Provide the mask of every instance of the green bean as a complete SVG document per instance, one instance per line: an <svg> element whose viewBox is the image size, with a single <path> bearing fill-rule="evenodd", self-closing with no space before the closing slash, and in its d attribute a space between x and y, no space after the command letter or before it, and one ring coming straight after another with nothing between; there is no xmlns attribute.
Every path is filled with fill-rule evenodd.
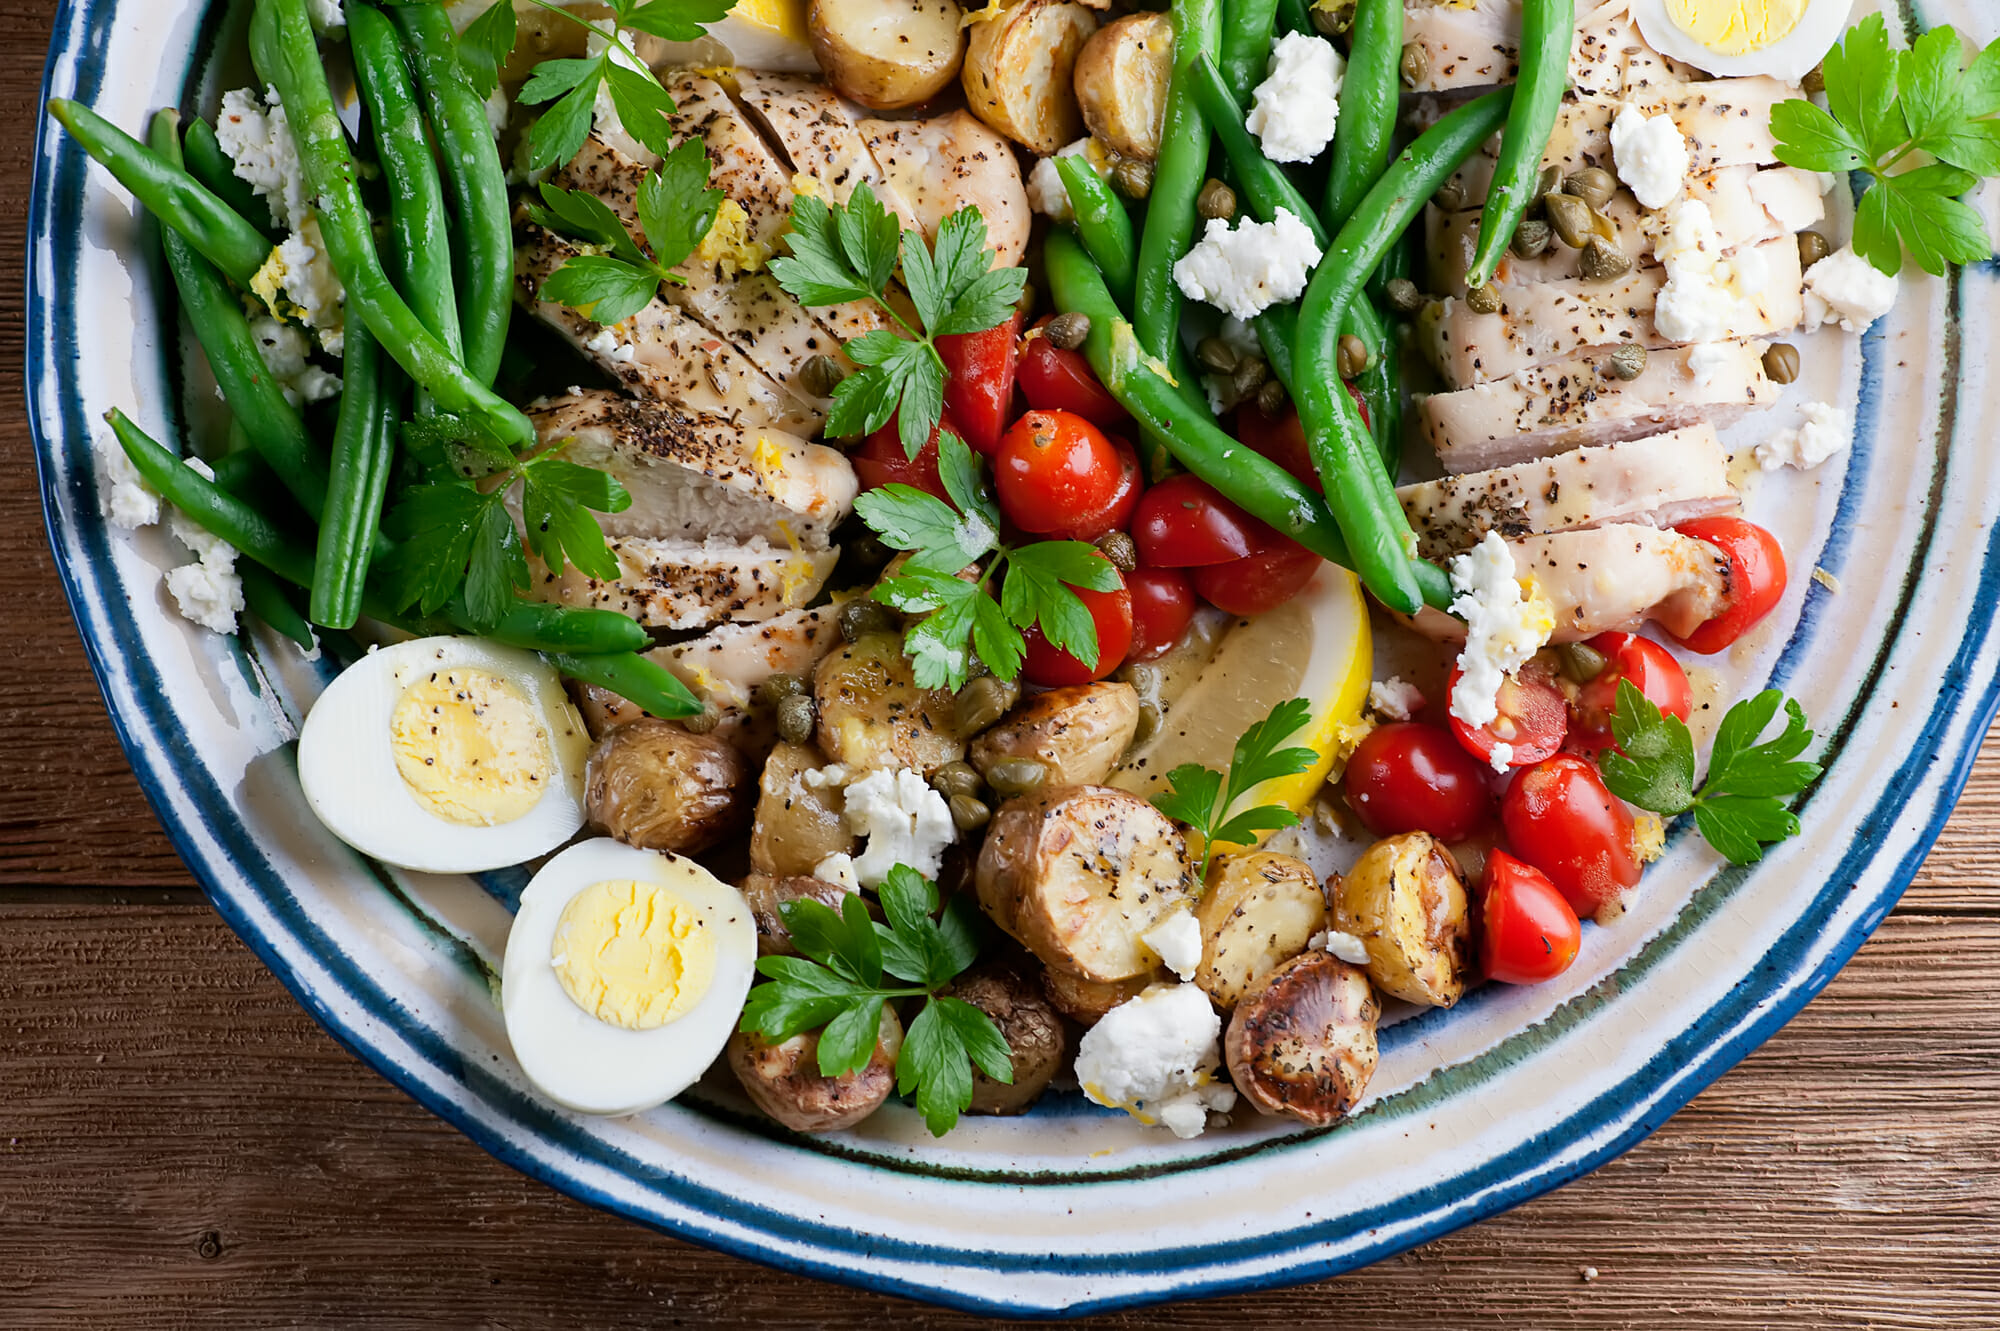
<svg viewBox="0 0 2000 1331"><path fill-rule="evenodd" d="M1402 0L1357 0L1350 32L1350 54L1338 97L1339 111L1333 154L1326 186L1323 219L1329 229L1337 232L1389 161L1400 100L1400 65L1404 11Z"/></svg>
<svg viewBox="0 0 2000 1331"><path fill-rule="evenodd" d="M245 288L272 253L271 243L251 224L208 189L81 103L59 98L48 101L49 113L150 212L169 228L187 238L197 251Z"/></svg>
<svg viewBox="0 0 2000 1331"><path fill-rule="evenodd" d="M549 658L551 664L563 675L610 690L655 716L670 719L695 715L705 709L683 682L650 658L633 653L591 655L552 654Z"/></svg>
<svg viewBox="0 0 2000 1331"><path fill-rule="evenodd" d="M1251 102L1255 88L1266 78L1273 42L1273 35L1279 0L1226 0L1217 64L1236 102L1243 106Z"/></svg>
<svg viewBox="0 0 2000 1331"><path fill-rule="evenodd" d="M1297 328L1297 307L1293 305L1270 306L1251 321L1272 372L1289 394L1294 391L1293 373Z"/></svg>
<svg viewBox="0 0 2000 1331"><path fill-rule="evenodd" d="M1380 305L1387 304L1387 289L1389 282L1398 278L1409 279L1415 273L1417 242L1417 227L1413 225L1403 231L1389 248L1367 283L1368 295Z"/></svg>
<svg viewBox="0 0 2000 1331"><path fill-rule="evenodd" d="M226 401L252 446L272 464L273 469L309 515L319 513L327 492L327 465L309 434L300 411L289 402L263 358L239 297L214 266L183 236L171 227L161 226L161 244L182 303ZM155 116L148 133L152 151L169 164L179 166L178 112L164 109Z"/></svg>
<svg viewBox="0 0 2000 1331"><path fill-rule="evenodd" d="M359 616L372 553L394 457L402 375L385 359L365 324L358 322L347 333L343 390L335 436L327 497L319 530L310 611L313 622L335 629L351 628ZM352 17L364 8L355 4L349 12L352 33Z"/></svg>
<svg viewBox="0 0 2000 1331"><path fill-rule="evenodd" d="M401 292L428 330L457 355L461 342L444 199L436 162L394 24L378 10L357 0L348 13L349 42L358 84L372 120L376 149L388 188L390 241Z"/></svg>
<svg viewBox="0 0 2000 1331"><path fill-rule="evenodd" d="M1569 57L1575 21L1575 0L1523 0L1519 72L1499 156L1481 216L1478 244L1466 284L1470 290L1490 282L1532 199L1568 80Z"/></svg>
<svg viewBox="0 0 2000 1331"><path fill-rule="evenodd" d="M482 631L473 626L460 601L454 600L443 612L456 631L527 649L586 657L636 652L651 647L650 637L634 619L611 611L517 600L493 629ZM364 607L364 612L377 619L382 617Z"/></svg>
<svg viewBox="0 0 2000 1331"><path fill-rule="evenodd" d="M309 653L316 643L311 627L277 577L259 564L247 562L236 568L247 612Z"/></svg>
<svg viewBox="0 0 2000 1331"><path fill-rule="evenodd" d="M1379 310L1363 295L1354 300L1350 307L1350 318L1364 314L1382 333L1377 350L1372 354L1369 368L1355 381L1369 407L1369 425L1384 473L1392 482L1397 476L1401 462L1403 406L1399 350L1394 329L1382 329Z"/></svg>
<svg viewBox="0 0 2000 1331"><path fill-rule="evenodd" d="M1296 32L1311 35L1318 35L1312 20L1308 0L1277 0L1277 26L1288 32Z"/></svg>
<svg viewBox="0 0 2000 1331"><path fill-rule="evenodd" d="M1134 294L1135 236L1130 214L1122 200L1080 155L1057 156L1056 169L1067 190L1077 231L1084 247L1103 272L1106 280L1121 309L1130 309Z"/></svg>
<svg viewBox="0 0 2000 1331"><path fill-rule="evenodd" d="M454 208L451 236L456 265L459 314L468 372L490 386L497 376L513 307L514 261L511 208L503 166L483 101L465 76L451 22L440 4L400 5L391 11L401 32L424 95L437 140L444 179Z"/></svg>
<svg viewBox="0 0 2000 1331"><path fill-rule="evenodd" d="M357 169L346 145L345 131L337 115L304 0L258 0L250 25L251 55L260 75L278 89L298 144L303 172L314 198L327 253L346 290L346 309L366 322L382 346L445 411L477 413L500 440L516 447L533 443L535 432L525 415L474 377L403 301L384 271L373 242L371 219L359 194Z"/></svg>
<svg viewBox="0 0 2000 1331"><path fill-rule="evenodd" d="M235 174L233 164L222 148L214 130L206 120L196 117L188 125L184 133L185 166L192 176L266 236L274 245L283 237L271 217L267 204L248 183Z"/></svg>
<svg viewBox="0 0 2000 1331"><path fill-rule="evenodd" d="M1205 118L1218 137L1242 191L1261 220L1269 221L1281 207L1298 218L1312 234L1315 242L1323 251L1330 237L1316 212L1279 165L1266 157L1247 129L1242 112L1231 94L1214 62L1203 55L1192 61L1186 80Z"/></svg>
<svg viewBox="0 0 2000 1331"><path fill-rule="evenodd" d="M1414 558L1414 536L1356 406L1340 386L1336 357L1339 332L1370 273L1430 196L1503 121L1513 92L1502 88L1453 111L1414 142L1368 192L1330 246L1302 299L1294 368L1295 398L1314 463L1364 581L1382 604L1399 613L1414 613L1435 591L1418 569L1433 567Z"/></svg>

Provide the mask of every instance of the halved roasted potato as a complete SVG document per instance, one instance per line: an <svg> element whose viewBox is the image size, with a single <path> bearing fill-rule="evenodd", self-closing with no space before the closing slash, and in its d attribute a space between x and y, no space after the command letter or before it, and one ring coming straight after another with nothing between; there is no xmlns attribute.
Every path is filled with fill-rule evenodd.
<svg viewBox="0 0 2000 1331"><path fill-rule="evenodd" d="M985 220L996 266L1019 265L1025 254L1031 226L1031 211L1014 149L1003 136L963 109L921 120L864 119L857 124L887 183L915 212L927 239L934 240L944 219L963 208L972 208Z"/></svg>
<svg viewBox="0 0 2000 1331"><path fill-rule="evenodd" d="M966 47L961 8L952 0L811 0L807 15L808 34L813 53L829 82L843 95L865 107L891 109L918 105L939 93L959 71Z"/></svg>
<svg viewBox="0 0 2000 1331"><path fill-rule="evenodd" d="M1164 118L1173 50L1173 24L1165 13L1139 12L1126 15L1102 27L1086 42L1076 59L1072 80L1082 117L1092 136L1120 155L1151 161L1157 156Z"/></svg>
<svg viewBox="0 0 2000 1331"><path fill-rule="evenodd" d="M1228 1071L1239 1092L1263 1114L1289 1116L1313 1126L1325 1126L1343 1117L1363 1093L1377 1063L1380 1005L1364 971L1321 951L1310 951L1292 959L1255 982L1239 1001L1223 1038Z"/></svg>
<svg viewBox="0 0 2000 1331"><path fill-rule="evenodd" d="M976 867L975 886L980 904L993 919L1047 966L1103 983L1127 980L1154 970L1156 959L1141 937L1188 900L1190 884L1183 834L1171 821L1136 795L1100 786L1068 786L1008 802L994 814Z"/></svg>
<svg viewBox="0 0 2000 1331"><path fill-rule="evenodd" d="M878 1038L869 1062L857 1071L832 1078L821 1074L817 1058L819 1034L809 1031L774 1045L753 1032L735 1031L726 1046L726 1059L751 1100L765 1113L788 1128L805 1132L832 1132L855 1125L882 1105L896 1086L895 1065L903 1039L903 1028L892 1006L883 1005Z"/></svg>
<svg viewBox="0 0 2000 1331"><path fill-rule="evenodd" d="M1051 785L1098 784L1106 779L1132 741L1139 721L1138 696L1129 684L1107 681L1053 689L1025 700L977 738L969 747L968 761L983 774L997 762L1030 758L1044 764Z"/></svg>
<svg viewBox="0 0 2000 1331"><path fill-rule="evenodd" d="M1326 926L1325 896L1311 868L1299 859L1270 852L1258 851L1218 857L1209 870L1209 883L1194 912L1202 933L1202 959L1193 979L1224 1012L1232 1009L1257 979L1308 948L1309 940Z"/></svg>
<svg viewBox="0 0 2000 1331"><path fill-rule="evenodd" d="M1097 28L1097 19L1088 8L1071 0L1018 0L995 17L974 24L961 77L970 110L985 123L1044 157L1081 136L1082 121L1072 81L1076 56Z"/></svg>
<svg viewBox="0 0 2000 1331"><path fill-rule="evenodd" d="M646 717L610 731L592 750L587 767L587 807L591 823L617 839L643 849L689 854L707 849L741 826L749 813L750 768L736 749L711 735L697 735L672 722Z"/></svg>
<svg viewBox="0 0 2000 1331"><path fill-rule="evenodd" d="M739 890L750 907L756 925L758 955L797 955L781 910L786 903L802 900L814 900L837 912L842 909L848 891L838 884L805 875L776 878L766 874L753 872L740 883Z"/></svg>
<svg viewBox="0 0 2000 1331"><path fill-rule="evenodd" d="M811 875L827 855L853 852L859 843L844 819L844 799L837 789L807 784L803 775L827 764L821 753L810 747L780 742L766 761L759 783L759 797L753 821L748 857L755 872L779 879Z"/></svg>
<svg viewBox="0 0 2000 1331"><path fill-rule="evenodd" d="M954 705L950 691L919 689L899 634L871 634L824 657L815 668L814 691L818 709L818 743L831 761L856 769L905 768L927 773L964 756L964 745L954 732Z"/></svg>
<svg viewBox="0 0 2000 1331"><path fill-rule="evenodd" d="M1142 993L1153 984L1167 981L1171 978L1163 968L1154 969L1132 978L1115 982L1087 980L1064 971L1044 968L1041 977L1041 985L1050 1002L1065 1016L1087 1027L1094 1025L1114 1008Z"/></svg>
<svg viewBox="0 0 2000 1331"><path fill-rule="evenodd" d="M1462 997L1473 968L1474 951L1467 893L1458 868L1447 847L1426 832L1412 832L1384 839L1369 849L1348 874L1338 894L1335 913L1336 927L1361 938L1369 954L1368 972L1382 991L1411 1003L1450 1008Z"/></svg>
<svg viewBox="0 0 2000 1331"><path fill-rule="evenodd" d="M1036 1100L1062 1065L1067 1035L1055 1009L1020 971L1003 963L989 963L961 975L950 988L949 994L979 1009L991 1018L1008 1044L1012 1071L1012 1083L997 1082L975 1067L973 1097L968 1111L975 1114L1008 1115L1022 1113Z"/></svg>

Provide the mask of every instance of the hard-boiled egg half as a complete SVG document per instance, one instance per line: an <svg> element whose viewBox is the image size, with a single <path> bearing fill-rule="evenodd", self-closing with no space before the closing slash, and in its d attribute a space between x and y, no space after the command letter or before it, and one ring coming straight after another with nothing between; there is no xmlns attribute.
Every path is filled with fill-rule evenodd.
<svg viewBox="0 0 2000 1331"><path fill-rule="evenodd" d="M314 812L337 837L373 858L404 868L430 872L474 872L516 864L552 850L575 835L584 822L584 778L590 740L556 673L539 655L474 638L445 636L415 640L372 651L337 677L313 705L299 737L298 764L302 787Z"/></svg>
<svg viewBox="0 0 2000 1331"><path fill-rule="evenodd" d="M553 857L525 888L508 942L502 973L501 1002L510 1042L526 1075L548 1097L579 1112L612 1115L638 1112L668 1101L698 1079L722 1051L738 1020L757 960L756 936L751 911L739 893L691 860L599 838L578 844Z"/></svg>
<svg viewBox="0 0 2000 1331"><path fill-rule="evenodd" d="M1844 32L1854 0L1631 0L1631 13L1646 41L1659 53L1718 76L1773 76L1795 85L1820 62Z"/></svg>
<svg viewBox="0 0 2000 1331"><path fill-rule="evenodd" d="M707 25L705 35L691 43L667 42L642 46L641 53L656 66L665 63L704 67L732 65L746 69L788 73L817 73L819 68L808 41L807 0L739 0L723 18Z"/></svg>

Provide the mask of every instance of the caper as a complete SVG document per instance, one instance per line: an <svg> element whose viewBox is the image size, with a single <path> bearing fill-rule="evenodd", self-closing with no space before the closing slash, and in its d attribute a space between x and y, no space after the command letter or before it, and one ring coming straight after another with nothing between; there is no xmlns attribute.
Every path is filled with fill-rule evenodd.
<svg viewBox="0 0 2000 1331"><path fill-rule="evenodd" d="M1798 377L1801 363L1799 353L1794 346L1784 343L1778 343L1769 347L1762 358L1763 367L1767 376L1774 384L1786 385L1795 382Z"/></svg>
<svg viewBox="0 0 2000 1331"><path fill-rule="evenodd" d="M1135 748L1148 742L1157 734L1163 719L1162 710L1156 702L1144 701L1139 705L1138 720L1131 745Z"/></svg>
<svg viewBox="0 0 2000 1331"><path fill-rule="evenodd" d="M1593 236L1583 250L1579 262L1579 271L1586 280L1605 281L1620 277L1631 271L1633 260L1616 246L1600 236Z"/></svg>
<svg viewBox="0 0 2000 1331"><path fill-rule="evenodd" d="M1413 280L1401 277L1390 279L1386 285L1385 293L1392 308L1401 313L1412 314L1421 307L1424 301L1424 295Z"/></svg>
<svg viewBox="0 0 2000 1331"><path fill-rule="evenodd" d="M795 376L800 388L806 395L817 398L830 398L846 376L839 362L829 355L820 354L807 358L799 367Z"/></svg>
<svg viewBox="0 0 2000 1331"><path fill-rule="evenodd" d="M1604 209L1616 193L1617 179L1608 171L1599 167L1586 167L1573 173L1566 178L1562 186L1563 192L1581 199L1594 209Z"/></svg>
<svg viewBox="0 0 2000 1331"><path fill-rule="evenodd" d="M1576 684L1585 684L1600 675L1609 663L1606 656L1585 643L1568 643L1557 648L1562 674Z"/></svg>
<svg viewBox="0 0 2000 1331"><path fill-rule="evenodd" d="M1823 65L1817 65L1801 79L1801 90L1810 95L1817 95L1825 92L1825 82Z"/></svg>
<svg viewBox="0 0 2000 1331"><path fill-rule="evenodd" d="M991 818L991 809L987 804L974 797L965 795L956 795L949 798L949 809L955 828L961 833L969 833L987 824Z"/></svg>
<svg viewBox="0 0 2000 1331"><path fill-rule="evenodd" d="M1420 44L1412 42L1403 46L1399 67L1401 78L1405 86L1414 89L1426 82L1430 71L1430 60L1427 52Z"/></svg>
<svg viewBox="0 0 2000 1331"><path fill-rule="evenodd" d="M1065 350L1075 350L1081 347L1089 335L1091 324L1089 317L1081 312L1072 311L1054 317L1043 327L1043 334L1052 346Z"/></svg>
<svg viewBox="0 0 2000 1331"><path fill-rule="evenodd" d="M1239 401L1252 396L1261 390L1269 376L1269 366L1263 358L1254 355L1243 357L1230 377L1230 382L1233 396Z"/></svg>
<svg viewBox="0 0 2000 1331"><path fill-rule="evenodd" d="M808 695L811 687L806 680L798 675L786 673L774 673L766 678L757 688L758 700L774 708L789 698Z"/></svg>
<svg viewBox="0 0 2000 1331"><path fill-rule="evenodd" d="M1196 348L1196 356L1203 366L1218 374L1227 375L1235 370L1240 359L1235 350L1221 337L1212 336L1201 339Z"/></svg>
<svg viewBox="0 0 2000 1331"><path fill-rule="evenodd" d="M864 531L842 543L843 563L850 566L863 576L876 574L893 559L896 553L873 532Z"/></svg>
<svg viewBox="0 0 2000 1331"><path fill-rule="evenodd" d="M1367 370L1369 361L1368 346L1356 335L1349 333L1340 335L1337 345L1337 372L1341 378L1350 380L1358 377Z"/></svg>
<svg viewBox="0 0 2000 1331"><path fill-rule="evenodd" d="M1011 799L1031 793L1042 787L1047 781L1048 771L1045 765L1035 759L1008 759L996 763L987 769L985 775L988 784L997 795L1004 799Z"/></svg>
<svg viewBox="0 0 2000 1331"><path fill-rule="evenodd" d="M720 711L710 703L700 713L682 719L681 723L686 730L695 735L705 735L714 731L720 722Z"/></svg>
<svg viewBox="0 0 2000 1331"><path fill-rule="evenodd" d="M1552 242L1553 232L1547 221L1528 219L1519 224L1510 246L1515 255L1524 260L1532 260L1544 254Z"/></svg>
<svg viewBox="0 0 2000 1331"><path fill-rule="evenodd" d="M1649 357L1646 347L1634 344L1628 344L1620 347L1612 353L1609 362L1611 373L1623 382L1637 379L1646 369Z"/></svg>
<svg viewBox="0 0 2000 1331"><path fill-rule="evenodd" d="M960 796L976 798L984 788L984 780L975 768L965 761L954 761L941 766L932 776L930 782L933 789L948 799Z"/></svg>
<svg viewBox="0 0 2000 1331"><path fill-rule="evenodd" d="M1199 215L1205 219L1230 221L1234 219L1238 210L1238 203L1235 191L1222 181L1210 178L1204 184L1197 198L1197 208Z"/></svg>
<svg viewBox="0 0 2000 1331"><path fill-rule="evenodd" d="M1433 201L1436 207L1445 212L1455 212L1464 208L1466 201L1465 191L1454 179L1440 186L1434 196Z"/></svg>
<svg viewBox="0 0 2000 1331"><path fill-rule="evenodd" d="M1038 291L1033 282L1024 283L1021 295L1016 303L1016 309L1022 321L1022 327L1030 326L1038 303Z"/></svg>
<svg viewBox="0 0 2000 1331"><path fill-rule="evenodd" d="M1594 208L1589 213L1591 228L1594 234L1615 246L1620 238L1616 223L1604 213Z"/></svg>
<svg viewBox="0 0 2000 1331"><path fill-rule="evenodd" d="M987 675L968 681L955 696L954 728L961 739L973 736L991 727L1019 700L1020 685Z"/></svg>
<svg viewBox="0 0 2000 1331"><path fill-rule="evenodd" d="M1275 418L1285 411L1288 400L1288 396L1282 381L1271 377L1258 391L1256 401L1258 409L1267 417Z"/></svg>
<svg viewBox="0 0 2000 1331"><path fill-rule="evenodd" d="M1558 192L1545 196L1548 221L1564 244L1573 249L1581 249L1595 233L1589 205L1577 197Z"/></svg>
<svg viewBox="0 0 2000 1331"><path fill-rule="evenodd" d="M1831 252L1829 243L1825 236L1818 232L1807 230L1799 233L1797 240L1802 271L1807 270L1828 256Z"/></svg>
<svg viewBox="0 0 2000 1331"><path fill-rule="evenodd" d="M1098 550L1110 563L1122 573L1133 573L1138 566L1136 543L1127 532L1114 530L1099 537L1095 543Z"/></svg>
<svg viewBox="0 0 2000 1331"><path fill-rule="evenodd" d="M1316 32L1323 36L1334 37L1346 33L1352 25L1354 5L1343 1L1338 3L1314 4L1309 7L1309 19Z"/></svg>
<svg viewBox="0 0 2000 1331"><path fill-rule="evenodd" d="M1125 157L1119 159L1112 169L1111 179L1114 186L1129 199L1142 200L1149 196L1153 181L1154 168L1152 163L1136 158Z"/></svg>
<svg viewBox="0 0 2000 1331"><path fill-rule="evenodd" d="M789 744L802 745L811 739L817 724L817 712L813 697L800 695L784 698L778 705L776 714L778 733Z"/></svg>
<svg viewBox="0 0 2000 1331"><path fill-rule="evenodd" d="M861 595L849 601L840 610L837 621L841 636L851 644L871 634L894 632L899 625L892 609Z"/></svg>
<svg viewBox="0 0 2000 1331"><path fill-rule="evenodd" d="M1503 306L1498 287L1490 282L1467 292L1466 304L1475 314L1488 315L1497 314Z"/></svg>

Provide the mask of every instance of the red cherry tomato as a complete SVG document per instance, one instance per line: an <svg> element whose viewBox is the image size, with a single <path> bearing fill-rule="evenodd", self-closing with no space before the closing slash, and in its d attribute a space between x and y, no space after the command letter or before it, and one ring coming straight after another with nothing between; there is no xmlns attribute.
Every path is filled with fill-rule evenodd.
<svg viewBox="0 0 2000 1331"><path fill-rule="evenodd" d="M939 474L938 443L940 429L950 429L959 434L956 426L948 418L942 421L915 459L907 459L897 432L897 420L893 415L889 423L869 436L849 457L861 487L865 490L892 483L906 484L945 500L949 498Z"/></svg>
<svg viewBox="0 0 2000 1331"><path fill-rule="evenodd" d="M1502 681L1496 700L1500 715L1483 727L1473 728L1452 714L1449 725L1467 752L1491 765L1497 745L1506 744L1512 750L1504 765L1517 768L1545 759L1562 748L1568 724L1568 708L1563 694L1537 664L1531 663ZM1447 690L1455 690L1463 671L1454 663Z"/></svg>
<svg viewBox="0 0 2000 1331"><path fill-rule="evenodd" d="M1091 613L1098 637L1099 655L1095 666L1087 665L1077 657L1050 644L1036 624L1023 632L1027 647L1020 675L1030 683L1050 687L1084 684L1108 677L1125 662L1133 637L1134 621L1132 594L1123 586L1108 593L1073 587Z"/></svg>
<svg viewBox="0 0 2000 1331"><path fill-rule="evenodd" d="M1140 487L1137 457L1129 445L1120 447L1089 421L1068 411L1028 411L1009 428L992 460L995 491L1003 516L1021 531L1064 539L1091 540L1125 523L1138 501Z"/></svg>
<svg viewBox="0 0 2000 1331"><path fill-rule="evenodd" d="M1133 620L1132 641L1126 658L1130 661L1150 661L1163 655L1177 645L1189 627L1196 604L1195 592L1186 574L1176 570L1143 567L1123 576L1131 597Z"/></svg>
<svg viewBox="0 0 2000 1331"><path fill-rule="evenodd" d="M1628 809L1609 792L1592 762L1566 754L1550 757L1517 773L1502 799L1501 814L1508 840L1515 855L1543 872L1579 916L1592 916L1617 903L1640 879L1643 866L1633 851L1634 820Z"/></svg>
<svg viewBox="0 0 2000 1331"><path fill-rule="evenodd" d="M1201 566L1190 571L1194 588L1204 599L1230 614L1245 617L1263 614L1288 602L1308 585L1323 561L1319 555L1281 537L1276 543L1264 550L1227 563Z"/></svg>
<svg viewBox="0 0 2000 1331"><path fill-rule="evenodd" d="M1443 729L1415 722L1397 722L1378 726L1359 742L1342 777L1348 802L1365 827L1380 837L1421 830L1447 841L1462 841L1488 822L1492 806L1486 772Z"/></svg>
<svg viewBox="0 0 2000 1331"><path fill-rule="evenodd" d="M1018 311L992 329L971 333L941 336L935 339L936 348L946 367L945 409L962 428L961 435L974 451L986 457L998 447L1013 404L1021 321Z"/></svg>
<svg viewBox="0 0 2000 1331"><path fill-rule="evenodd" d="M1719 653L1734 643L1776 606L1786 589L1788 577L1784 555L1776 537L1763 528L1734 516L1717 516L1687 521L1674 530L1716 546L1730 559L1728 594L1722 611L1686 636L1676 638L1687 649L1706 655Z"/></svg>
<svg viewBox="0 0 2000 1331"><path fill-rule="evenodd" d="M1664 713L1686 721L1691 713L1692 697L1688 677L1678 661L1661 645L1633 634L1613 631L1594 636L1586 644L1604 656L1608 662L1602 672L1582 686L1573 710L1568 741L1572 748L1594 754L1614 744L1611 724L1619 683L1628 680Z"/></svg>
<svg viewBox="0 0 2000 1331"><path fill-rule="evenodd" d="M1279 539L1274 531L1192 475L1182 474L1157 484L1143 493L1134 512L1130 529L1142 564L1154 567L1195 567L1229 562L1268 549Z"/></svg>
<svg viewBox="0 0 2000 1331"><path fill-rule="evenodd" d="M1481 952L1482 968L1490 978L1512 984L1530 984L1553 978L1570 967L1580 948L1581 934L1579 918L1545 874L1504 851L1496 849L1487 857L1483 880Z"/></svg>
<svg viewBox="0 0 2000 1331"><path fill-rule="evenodd" d="M1317 491L1324 491L1323 483L1313 463L1301 423L1295 408L1289 406L1277 417L1268 416L1252 402L1238 408L1234 420L1237 438L1255 451L1279 465L1295 478ZM1369 410L1360 392L1351 381L1344 381L1347 390L1359 409L1365 425L1369 422Z"/></svg>
<svg viewBox="0 0 2000 1331"><path fill-rule="evenodd" d="M1016 374L1017 383L1031 405L1037 409L1070 411L1105 429L1117 429L1127 425L1130 417L1095 376L1082 352L1057 348L1044 337L1034 336L1022 340Z"/></svg>

